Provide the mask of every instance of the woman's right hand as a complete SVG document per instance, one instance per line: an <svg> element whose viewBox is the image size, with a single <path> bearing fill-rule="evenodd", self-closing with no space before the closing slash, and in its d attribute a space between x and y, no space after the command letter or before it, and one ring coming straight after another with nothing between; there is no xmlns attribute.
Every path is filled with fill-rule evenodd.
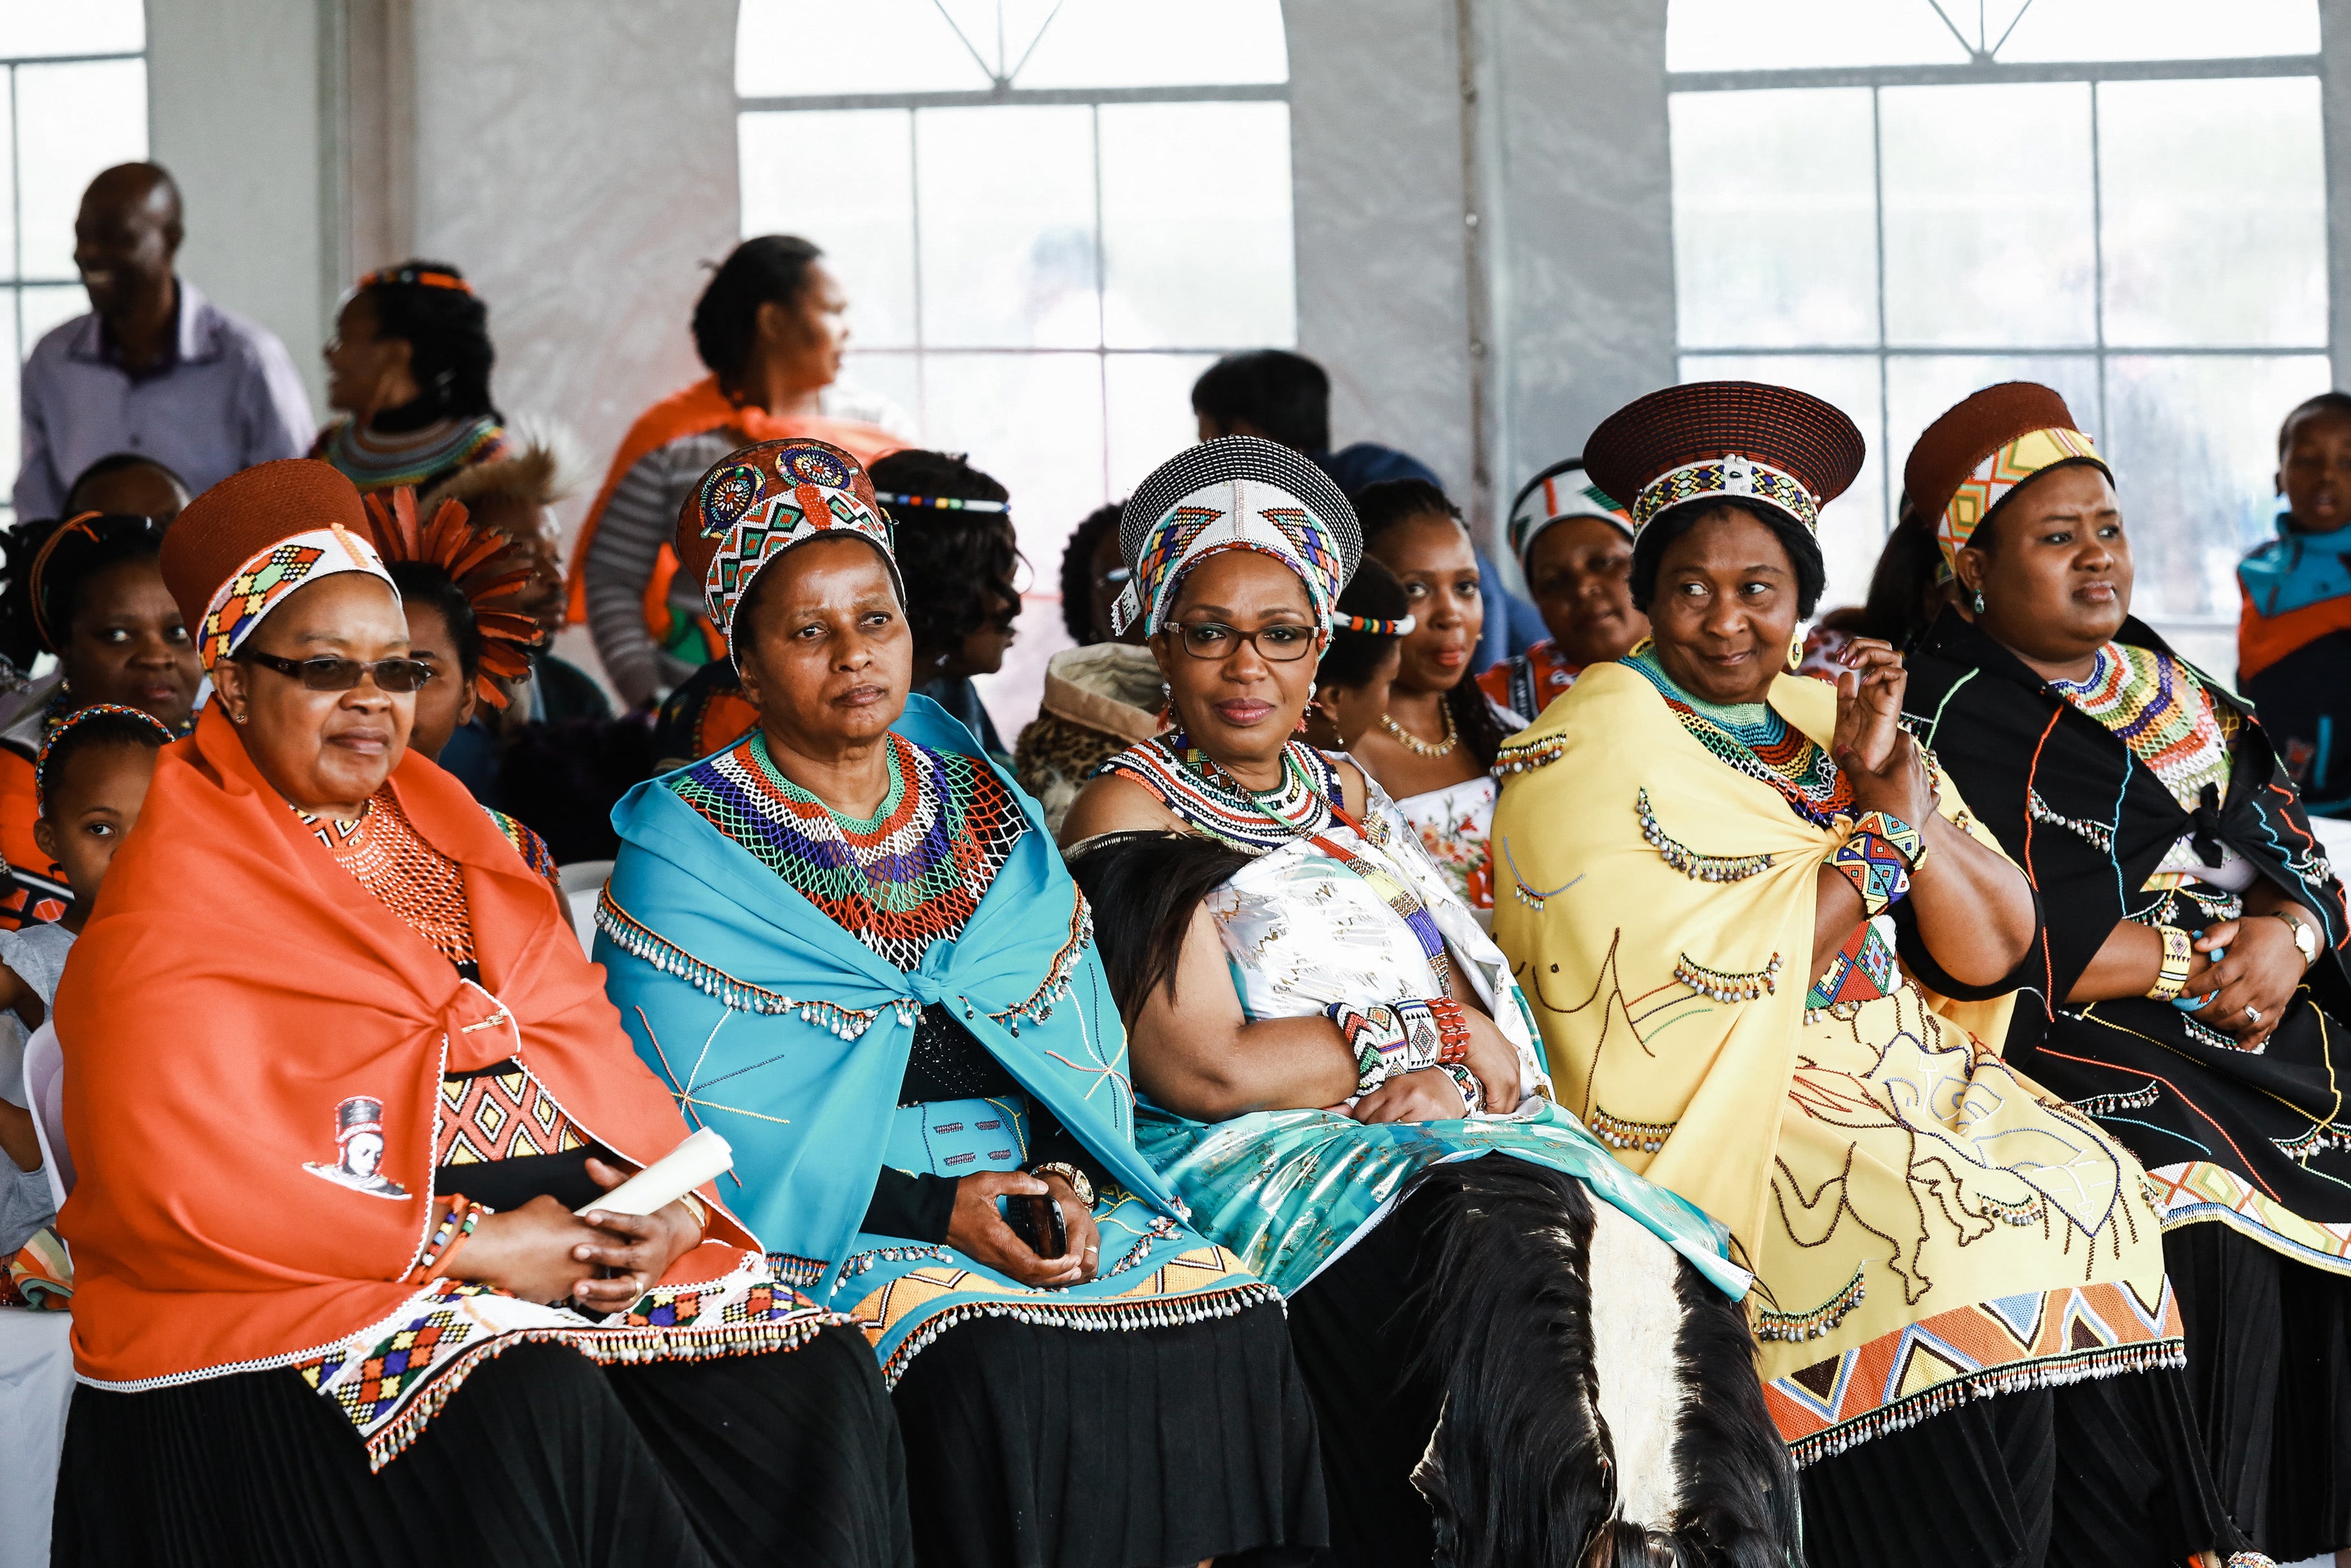
<svg viewBox="0 0 2351 1568"><path fill-rule="evenodd" d="M1081 1239L1072 1233L1069 1252L1061 1258L1041 1258L1032 1252L1006 1222L996 1200L1004 1196L1025 1197L1050 1195L1051 1190L1042 1179L1019 1171L979 1171L959 1177L946 1244L1000 1273L1034 1288L1080 1283L1087 1270Z"/></svg>
<svg viewBox="0 0 2351 1568"><path fill-rule="evenodd" d="M604 1243L608 1239L551 1197L542 1194L518 1208L492 1214L479 1221L471 1238L449 1258L448 1275L461 1280L488 1285L528 1301L545 1303L567 1301L581 1283L596 1275L596 1266L573 1258L574 1248Z"/></svg>
<svg viewBox="0 0 2351 1568"><path fill-rule="evenodd" d="M1359 1122L1373 1124L1463 1119L1468 1113L1459 1088L1441 1068L1429 1068L1395 1075L1356 1100L1350 1113Z"/></svg>

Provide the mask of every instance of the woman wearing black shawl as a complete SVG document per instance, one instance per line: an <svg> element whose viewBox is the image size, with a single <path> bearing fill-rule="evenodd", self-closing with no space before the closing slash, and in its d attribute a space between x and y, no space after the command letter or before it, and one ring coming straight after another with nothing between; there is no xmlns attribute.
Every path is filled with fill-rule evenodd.
<svg viewBox="0 0 2351 1568"><path fill-rule="evenodd" d="M2147 1166L2188 1334L2189 1372L2216 1479L2240 1525L2280 1561L2331 1551L2351 1540L2351 1126L2341 1091L2351 991L2344 894L2286 774L2248 706L2176 655L2129 612L2132 563L2109 470L2054 392L2024 382L1978 392L1928 429L1907 464L1907 492L1936 528L1959 591L1910 653L1906 719L2033 883L2046 915L2036 998L2020 999L2006 1046L2008 1061L2116 1134Z"/></svg>

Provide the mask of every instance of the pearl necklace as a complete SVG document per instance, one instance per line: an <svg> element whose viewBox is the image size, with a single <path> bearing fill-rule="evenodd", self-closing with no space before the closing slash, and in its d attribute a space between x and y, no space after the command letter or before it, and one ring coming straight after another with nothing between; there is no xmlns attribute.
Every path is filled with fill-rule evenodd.
<svg viewBox="0 0 2351 1568"><path fill-rule="evenodd" d="M1377 720L1384 730L1414 755L1428 758L1442 758L1455 750L1459 739L1456 722L1449 705L1440 701L1440 710L1445 725L1445 738L1439 743L1426 742L1406 730L1384 711Z"/></svg>

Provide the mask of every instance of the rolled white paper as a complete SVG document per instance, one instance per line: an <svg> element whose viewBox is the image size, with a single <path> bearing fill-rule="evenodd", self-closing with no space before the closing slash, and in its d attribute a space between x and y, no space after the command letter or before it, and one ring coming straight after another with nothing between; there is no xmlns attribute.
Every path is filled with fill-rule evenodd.
<svg viewBox="0 0 2351 1568"><path fill-rule="evenodd" d="M636 1216L651 1215L732 1168L732 1148L715 1130L705 1127L694 1132L669 1153L576 1212L584 1216L593 1210Z"/></svg>

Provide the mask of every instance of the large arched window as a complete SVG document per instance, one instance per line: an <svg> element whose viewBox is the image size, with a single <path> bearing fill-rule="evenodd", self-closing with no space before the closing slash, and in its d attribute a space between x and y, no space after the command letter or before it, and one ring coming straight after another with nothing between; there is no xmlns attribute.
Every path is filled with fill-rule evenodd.
<svg viewBox="0 0 2351 1568"><path fill-rule="evenodd" d="M2020 377L2054 385L2117 465L2138 569L2134 607L2223 672L2234 668L2232 566L2244 545L2271 528L2276 425L2294 402L2330 384L2325 208L2315 0L1671 0L1668 52L1679 338L1683 377L1743 376L1801 386L1844 407L1869 436L1871 465L1823 522L1834 602L1856 602L1901 491L1899 465L1926 423L1977 386Z"/></svg>
<svg viewBox="0 0 2351 1568"><path fill-rule="evenodd" d="M737 45L743 233L799 233L823 247L852 299L848 398L886 398L926 445L964 452L1007 484L1041 598L1050 601L1063 539L1077 521L1196 437L1188 385L1218 352L1296 340L1286 51L1277 0L742 0ZM1065 641L1051 602L1035 604L1021 622L1024 664Z"/></svg>
<svg viewBox="0 0 2351 1568"><path fill-rule="evenodd" d="M73 223L83 189L100 169L148 155L144 10L141 0L74 0L73 5L0 5L0 339L8 348L0 382L0 471L12 477L17 469L21 433L16 364L45 332L89 308L73 262ZM13 515L0 493L0 522Z"/></svg>

